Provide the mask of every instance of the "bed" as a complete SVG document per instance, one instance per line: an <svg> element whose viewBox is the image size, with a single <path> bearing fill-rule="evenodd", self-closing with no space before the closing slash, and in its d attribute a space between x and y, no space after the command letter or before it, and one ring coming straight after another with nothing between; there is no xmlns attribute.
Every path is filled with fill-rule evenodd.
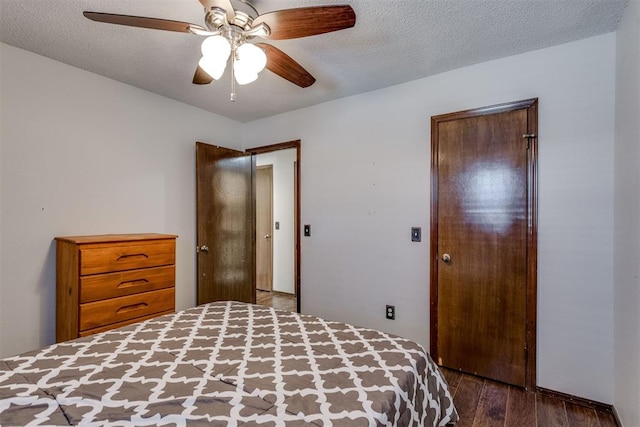
<svg viewBox="0 0 640 427"><path fill-rule="evenodd" d="M57 344L0 361L0 425L110 425L303 426L435 426L456 423L457 415L445 381L436 366L422 347L411 341L377 331L256 305L234 302L218 302L203 305L99 334Z"/></svg>

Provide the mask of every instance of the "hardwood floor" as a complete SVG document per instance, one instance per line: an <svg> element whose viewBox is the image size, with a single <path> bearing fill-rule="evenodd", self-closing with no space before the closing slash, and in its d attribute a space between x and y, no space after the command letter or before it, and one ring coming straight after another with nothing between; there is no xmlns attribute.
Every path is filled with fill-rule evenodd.
<svg viewBox="0 0 640 427"><path fill-rule="evenodd" d="M451 370L445 368L441 368L447 381L461 420L455 426L464 427L496 426L513 427L617 427L613 414L607 412L594 410L563 399L553 397L537 392L527 392L518 388Z"/></svg>
<svg viewBox="0 0 640 427"><path fill-rule="evenodd" d="M271 307L282 310L293 311L297 311L297 302L295 296L278 292L273 292L258 290L256 290L256 300L257 304Z"/></svg>

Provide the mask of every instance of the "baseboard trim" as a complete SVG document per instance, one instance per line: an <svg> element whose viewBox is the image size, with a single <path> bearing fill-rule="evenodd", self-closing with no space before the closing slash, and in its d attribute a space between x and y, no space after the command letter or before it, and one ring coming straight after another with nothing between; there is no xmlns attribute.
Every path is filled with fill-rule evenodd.
<svg viewBox="0 0 640 427"><path fill-rule="evenodd" d="M275 295L277 295L289 297L293 297L296 295L292 293L290 293L279 291L275 291L275 290L271 292Z"/></svg>
<svg viewBox="0 0 640 427"><path fill-rule="evenodd" d="M613 405L603 403L580 397L556 391L540 387L536 387L536 391L540 394L570 402L582 406L602 412L606 412L612 414L616 420L619 426L620 424L616 412Z"/></svg>
<svg viewBox="0 0 640 427"><path fill-rule="evenodd" d="M618 415L618 413L614 406L612 406L612 413L617 426L618 426L622 427L623 425Z"/></svg>
<svg viewBox="0 0 640 427"><path fill-rule="evenodd" d="M257 289L256 287L256 292L262 292L269 293L273 295L276 295L288 297L294 297L297 296L293 293L284 292L280 291L271 290Z"/></svg>

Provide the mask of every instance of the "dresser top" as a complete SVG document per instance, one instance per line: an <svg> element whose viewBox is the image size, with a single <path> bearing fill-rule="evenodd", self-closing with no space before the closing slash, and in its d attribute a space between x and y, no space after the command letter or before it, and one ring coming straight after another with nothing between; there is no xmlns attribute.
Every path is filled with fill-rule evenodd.
<svg viewBox="0 0 640 427"><path fill-rule="evenodd" d="M140 234L114 234L96 235L74 236L55 237L55 240L60 241L64 241L78 244L99 243L108 243L128 241L158 240L167 239L177 239L177 235L150 233L142 233Z"/></svg>

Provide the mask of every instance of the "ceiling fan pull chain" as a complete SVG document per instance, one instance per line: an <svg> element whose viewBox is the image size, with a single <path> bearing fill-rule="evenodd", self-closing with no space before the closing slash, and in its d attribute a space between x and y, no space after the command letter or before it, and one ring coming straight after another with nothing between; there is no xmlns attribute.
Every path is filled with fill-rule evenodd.
<svg viewBox="0 0 640 427"><path fill-rule="evenodd" d="M235 45L232 49L231 56L231 89L230 100L231 102L235 102L236 98L236 90L235 69L234 71L235 65L235 58L236 52Z"/></svg>

